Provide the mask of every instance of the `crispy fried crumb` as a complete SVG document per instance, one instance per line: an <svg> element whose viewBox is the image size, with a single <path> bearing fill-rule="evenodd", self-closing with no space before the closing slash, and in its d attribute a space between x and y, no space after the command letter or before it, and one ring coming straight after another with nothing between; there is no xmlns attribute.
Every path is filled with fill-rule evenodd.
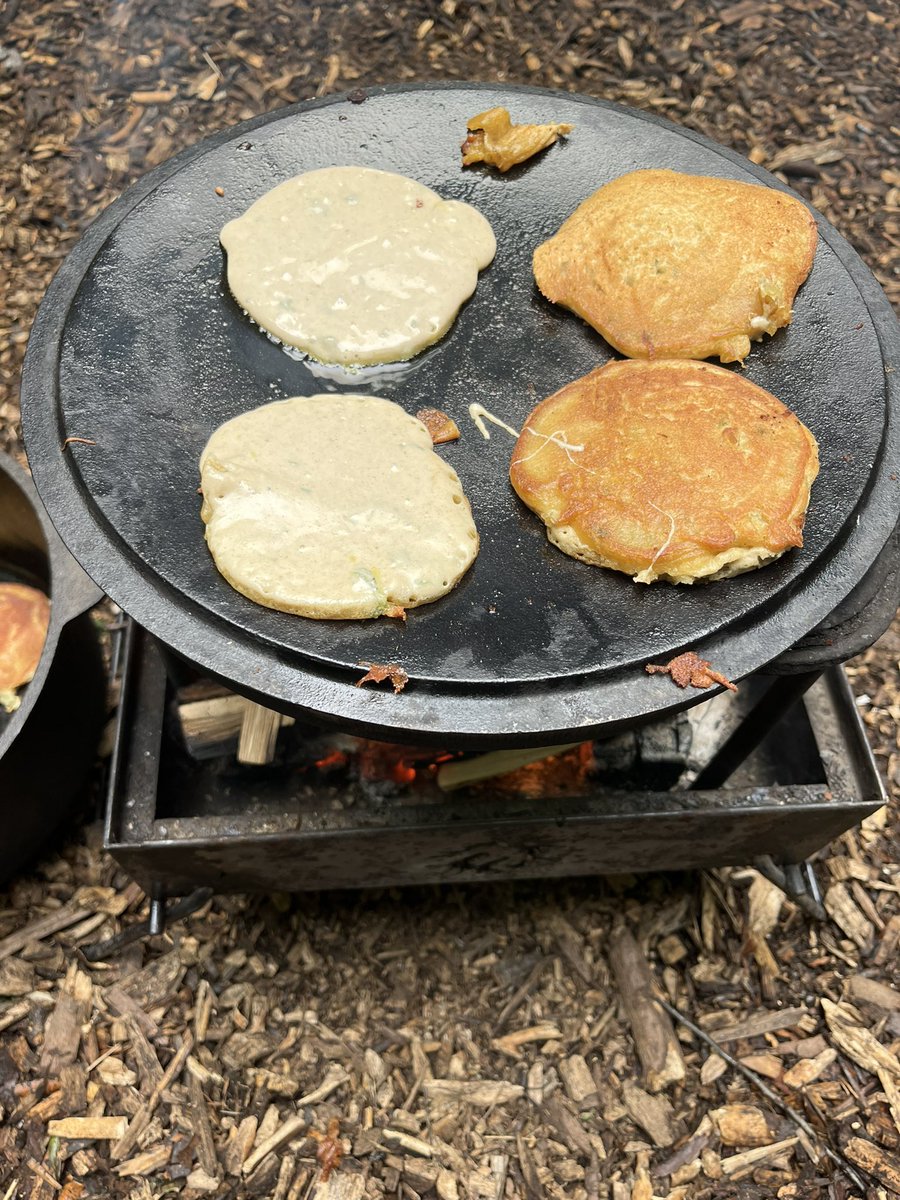
<svg viewBox="0 0 900 1200"><path fill-rule="evenodd" d="M709 661L703 660L691 650L678 656L665 665L646 664L645 670L649 674L668 674L679 688L685 688L690 686L702 689L708 688L716 682L737 693L737 686L720 673L712 669Z"/></svg>
<svg viewBox="0 0 900 1200"><path fill-rule="evenodd" d="M312 1129L308 1135L318 1143L316 1155L321 1171L320 1182L325 1183L329 1179L331 1172L339 1166L345 1150L339 1137L340 1123L338 1118L332 1118L329 1122L326 1133L321 1133Z"/></svg>
<svg viewBox="0 0 900 1200"><path fill-rule="evenodd" d="M423 408L416 413L416 418L425 425L432 439L434 445L456 440L460 437L460 431L454 420L440 410L433 408Z"/></svg>
<svg viewBox="0 0 900 1200"><path fill-rule="evenodd" d="M496 166L502 173L533 156L556 141L558 136L570 133L573 127L567 124L521 125L512 124L509 113L505 108L495 107L472 118L466 123L469 133L461 148L464 166L482 162Z"/></svg>
<svg viewBox="0 0 900 1200"><path fill-rule="evenodd" d="M369 668L366 674L355 685L359 687L368 682L380 683L386 679L391 681L395 694L399 694L404 688L409 680L408 674L397 664L378 664L366 662L362 662L358 665Z"/></svg>

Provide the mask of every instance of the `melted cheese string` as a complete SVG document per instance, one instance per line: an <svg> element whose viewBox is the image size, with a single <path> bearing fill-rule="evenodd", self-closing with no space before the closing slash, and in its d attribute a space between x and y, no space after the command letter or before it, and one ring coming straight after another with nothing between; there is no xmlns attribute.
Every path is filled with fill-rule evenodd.
<svg viewBox="0 0 900 1200"><path fill-rule="evenodd" d="M538 439L542 439L543 444L531 454L516 460L516 463L524 462L535 456L549 443L553 443L563 450L570 462L576 465L569 452L584 452L584 445L569 443L565 430L554 431L551 435L546 435L527 424L524 429ZM472 402L468 408L470 417L476 425L485 440L490 440L490 432L484 422L489 421L507 432L512 436L518 438L520 433L501 419L492 414L480 403Z"/></svg>
<svg viewBox="0 0 900 1200"><path fill-rule="evenodd" d="M486 419L516 438L520 437L519 432L491 413L481 404L472 402L468 407L469 416L473 421L485 440L490 440L490 432L485 424Z"/></svg>
<svg viewBox="0 0 900 1200"><path fill-rule="evenodd" d="M545 435L529 425L524 428L533 436L543 440L543 444L530 454L515 461L520 463L530 460L543 450L547 445L551 443L561 448L572 465L577 465L570 452L584 452L584 444L572 444L566 440L567 436L564 430L555 431L550 435Z"/></svg>
<svg viewBox="0 0 900 1200"><path fill-rule="evenodd" d="M648 567L633 577L635 582L650 583L656 578L655 569L656 563L669 547L676 532L676 522L674 517L660 508L648 498L648 505L670 521L670 526L668 534L665 540L655 553Z"/></svg>

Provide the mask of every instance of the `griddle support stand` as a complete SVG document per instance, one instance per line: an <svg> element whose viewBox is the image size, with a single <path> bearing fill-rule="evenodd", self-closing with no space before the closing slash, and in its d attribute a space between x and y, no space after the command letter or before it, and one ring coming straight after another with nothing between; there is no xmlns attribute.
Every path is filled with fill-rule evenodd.
<svg viewBox="0 0 900 1200"><path fill-rule="evenodd" d="M693 791L720 788L819 677L823 673L820 669L812 672L776 677L767 691L702 769L690 787Z"/></svg>
<svg viewBox="0 0 900 1200"><path fill-rule="evenodd" d="M154 936L163 934L166 923L166 893L164 885L158 882L154 882L151 891L148 931L149 935Z"/></svg>
<svg viewBox="0 0 900 1200"><path fill-rule="evenodd" d="M827 915L821 902L821 894L812 864L807 860L799 864L795 863L777 864L771 856L765 855L754 860L754 867L767 879L782 891L808 915L819 922L827 919Z"/></svg>

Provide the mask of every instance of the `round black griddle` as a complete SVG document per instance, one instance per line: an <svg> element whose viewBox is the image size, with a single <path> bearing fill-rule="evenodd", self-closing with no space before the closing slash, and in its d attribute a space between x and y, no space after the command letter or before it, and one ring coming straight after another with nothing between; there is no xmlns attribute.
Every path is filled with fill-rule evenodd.
<svg viewBox="0 0 900 1200"><path fill-rule="evenodd" d="M374 89L361 104L340 96L283 109L208 139L150 173L99 218L64 264L42 304L29 347L22 394L27 451L40 493L65 541L88 572L126 611L180 654L271 705L336 719L376 737L460 745L549 743L638 720L701 698L642 668L691 647L734 679L757 669L799 640L838 604L876 559L900 512L896 378L885 367L897 358L897 329L885 296L848 244L819 217L820 241L812 273L797 297L793 325L752 348L744 374L791 406L818 438L821 460L802 547L766 569L708 586L636 585L623 575L584 566L549 545L541 522L518 501L507 481L512 438L495 427L486 442L467 415L474 400L518 429L537 401L614 356L611 348L576 316L543 300L532 281L531 254L587 196L608 180L637 167L662 167L782 186L763 170L688 130L612 104L535 89L477 84ZM439 450L458 471L482 536L479 558L452 594L397 621L318 622L269 611L240 596L220 577L205 546L197 492L199 454L214 428L245 409L285 396L342 390L380 393L412 412L431 404L455 417L463 437ZM498 253L446 338L408 364L354 378L295 360L246 319L227 291L218 230L264 192L295 173L339 163L396 170L479 208L497 232ZM516 120L570 122L571 137L503 177L485 168L461 169L459 148L469 116L502 103ZM404 694L354 686L361 661L402 664L411 677Z"/></svg>

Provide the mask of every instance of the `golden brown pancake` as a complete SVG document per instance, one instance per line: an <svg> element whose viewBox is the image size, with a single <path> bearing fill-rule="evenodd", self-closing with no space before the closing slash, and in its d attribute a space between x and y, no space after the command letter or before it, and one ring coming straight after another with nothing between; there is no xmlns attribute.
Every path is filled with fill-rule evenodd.
<svg viewBox="0 0 900 1200"><path fill-rule="evenodd" d="M48 630L50 607L48 598L38 589L22 584L8 582L0 584L0 694L11 693L32 679L38 665ZM3 706L9 708L16 706L9 702Z"/></svg>
<svg viewBox="0 0 900 1200"><path fill-rule="evenodd" d="M702 578L720 578L753 569L802 544L802 531L811 485L818 471L817 445L810 431L777 398L733 372L710 364L676 360L612 362L571 383L538 405L526 422L513 454L509 478L518 495L546 524L550 540L564 552L589 563L625 572L639 582L667 581L687 584Z"/></svg>
<svg viewBox="0 0 900 1200"><path fill-rule="evenodd" d="M620 352L632 358L718 358L724 362L744 360L752 342L790 323L794 297L811 269L818 236L813 216L799 200L769 187L664 170L639 170L617 178L586 199L551 239L536 248L533 266L538 287L547 298L576 312Z"/></svg>

